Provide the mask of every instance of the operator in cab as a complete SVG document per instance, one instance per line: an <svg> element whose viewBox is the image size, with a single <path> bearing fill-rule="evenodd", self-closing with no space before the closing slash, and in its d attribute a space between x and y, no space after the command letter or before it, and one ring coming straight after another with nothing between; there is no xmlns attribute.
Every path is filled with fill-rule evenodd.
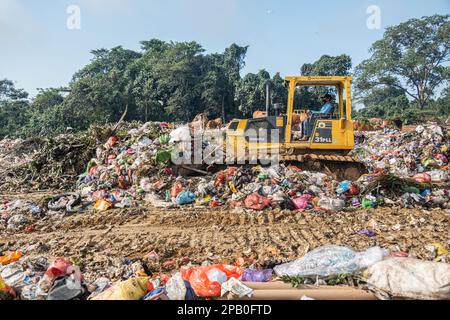
<svg viewBox="0 0 450 320"><path fill-rule="evenodd" d="M304 121L303 120L302 127L302 136L301 140L308 140L312 134L312 130L311 126L313 123L314 118L318 116L331 116L334 108L332 103L333 97L329 94L325 94L322 98L324 104L323 105L319 111L313 111L315 110L310 111L310 117Z"/></svg>

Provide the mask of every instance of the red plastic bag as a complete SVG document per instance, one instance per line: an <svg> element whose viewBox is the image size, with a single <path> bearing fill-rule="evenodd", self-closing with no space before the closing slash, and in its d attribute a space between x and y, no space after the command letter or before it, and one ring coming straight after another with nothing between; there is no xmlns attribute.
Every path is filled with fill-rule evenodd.
<svg viewBox="0 0 450 320"><path fill-rule="evenodd" d="M243 272L241 268L235 266L219 264L218 265L204 266L197 267L191 268L181 268L181 273L183 280L188 281L198 297L216 297L220 296L221 290L221 283L217 281L212 281L208 278L208 274L215 269L215 271L222 272L226 275L227 280L231 278L231 277L238 278L242 275Z"/></svg>
<svg viewBox="0 0 450 320"><path fill-rule="evenodd" d="M257 210L262 210L266 207L270 205L270 200L267 198L258 194L259 193L251 193L244 201L244 205L245 203L246 208Z"/></svg>
<svg viewBox="0 0 450 320"><path fill-rule="evenodd" d="M67 274L67 270L72 264L68 261L63 258L56 258L54 262L50 265L45 274L49 279L51 281L52 281L58 277Z"/></svg>

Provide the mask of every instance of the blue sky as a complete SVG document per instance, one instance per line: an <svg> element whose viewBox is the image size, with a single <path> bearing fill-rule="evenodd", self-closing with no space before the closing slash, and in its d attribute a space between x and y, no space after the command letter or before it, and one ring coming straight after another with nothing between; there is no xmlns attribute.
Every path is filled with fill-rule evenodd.
<svg viewBox="0 0 450 320"><path fill-rule="evenodd" d="M250 45L243 74L264 68L272 74L278 71L284 76L298 74L300 66L306 62L313 62L323 54L336 55L344 53L351 55L354 66L369 56L368 50L371 44L382 36L384 27L397 24L410 18L428 15L450 13L450 0L315 0L122 0L0 0L0 78L7 78L15 81L17 86L25 89L33 95L37 89L67 85L72 75L91 60L90 50L121 45L126 48L139 50L139 41L154 38L177 41L197 41L209 52L221 51L235 41L238 45ZM81 30L69 30L65 24L70 15L66 12L68 5L78 5L81 11ZM379 6L381 15L381 30L371 30L365 25L369 15L366 11L369 5Z"/></svg>

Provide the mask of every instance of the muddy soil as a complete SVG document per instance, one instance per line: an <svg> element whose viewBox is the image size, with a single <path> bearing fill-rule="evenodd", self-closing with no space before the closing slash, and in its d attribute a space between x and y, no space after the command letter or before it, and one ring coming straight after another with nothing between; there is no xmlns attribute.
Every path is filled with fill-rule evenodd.
<svg viewBox="0 0 450 320"><path fill-rule="evenodd" d="M119 270L124 261L142 259L148 253L155 250L159 259L148 264L151 271L170 272L189 260L195 263L201 263L206 260L217 263L233 263L242 256L263 267L275 262L291 260L301 256L313 248L327 244L347 245L361 251L376 244L394 251L404 251L420 258L430 260L436 257L425 247L435 242L446 246L450 245L450 234L447 229L450 224L450 213L445 210L430 210L387 208L348 211L340 213L332 213L309 211L302 212L282 211L247 212L242 210L225 208L208 209L196 208L158 209L149 207L126 209L115 209L100 213L91 210L72 215L52 214L40 219L33 219L34 231L11 231L0 225L0 251L21 250L28 256L45 256L49 258L60 256L70 258L79 264L87 280L93 280L101 275L116 280L122 276ZM49 191L29 194L0 194L0 200L32 199L38 203L53 193ZM365 227L378 233L373 238L355 233Z"/></svg>

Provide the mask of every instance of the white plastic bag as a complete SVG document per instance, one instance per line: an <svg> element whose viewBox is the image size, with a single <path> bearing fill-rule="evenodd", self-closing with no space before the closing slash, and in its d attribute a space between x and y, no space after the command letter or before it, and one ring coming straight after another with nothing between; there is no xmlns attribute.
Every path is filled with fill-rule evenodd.
<svg viewBox="0 0 450 320"><path fill-rule="evenodd" d="M402 258L392 257L376 263L369 267L367 271L369 275L367 281L370 287L376 291L383 291L388 293L394 297L399 297L417 299L450 299L450 264L426 261L412 258Z"/></svg>
<svg viewBox="0 0 450 320"><path fill-rule="evenodd" d="M167 295L170 300L185 300L186 292L187 290L183 280L180 272L177 272L170 278L166 284L166 289Z"/></svg>
<svg viewBox="0 0 450 320"><path fill-rule="evenodd" d="M444 182L448 181L449 177L447 173L445 171L439 170L435 170L427 172L429 174L431 178L431 182L435 182L433 183L440 182Z"/></svg>
<svg viewBox="0 0 450 320"><path fill-rule="evenodd" d="M327 210L334 212L338 212L342 210L345 206L345 201L341 199L335 199L327 197L321 197L318 202L318 206L326 210Z"/></svg>
<svg viewBox="0 0 450 320"><path fill-rule="evenodd" d="M170 143L191 141L191 137L190 130L188 126L182 126L178 128L173 130L170 134Z"/></svg>
<svg viewBox="0 0 450 320"><path fill-rule="evenodd" d="M351 274L358 270L363 269L381 260L388 254L387 250L382 249L379 247L372 247L363 252L356 252L348 247L333 245L327 245L315 249L309 252L304 256L292 262L279 265L274 267L274 272L279 276L302 276L306 277L323 276L325 277L340 274Z"/></svg>

